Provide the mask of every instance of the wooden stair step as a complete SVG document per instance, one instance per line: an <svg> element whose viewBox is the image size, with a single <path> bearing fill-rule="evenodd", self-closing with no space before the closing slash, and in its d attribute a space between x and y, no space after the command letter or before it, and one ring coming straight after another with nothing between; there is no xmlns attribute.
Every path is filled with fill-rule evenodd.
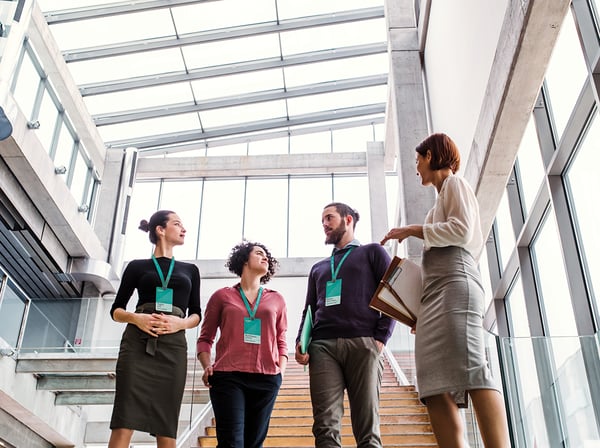
<svg viewBox="0 0 600 448"><path fill-rule="evenodd" d="M381 434L428 434L432 434L432 429L429 423L424 422L422 423L389 423L380 425ZM270 425L268 433L268 437L274 436L293 435L305 435L312 436L312 425L299 425L289 424L287 425ZM351 424L347 423L342 425L341 431L343 435L352 435L352 428ZM216 428L213 426L206 428L206 436L216 436Z"/></svg>
<svg viewBox="0 0 600 448"><path fill-rule="evenodd" d="M380 408L403 406L422 406L421 402L416 398L380 398ZM275 406L279 409L302 408L307 408L312 409L312 405L310 399L306 400L294 400L278 399ZM345 408L349 409L349 403L347 399L344 402Z"/></svg>
<svg viewBox="0 0 600 448"><path fill-rule="evenodd" d="M420 406L397 406L380 408L379 411L380 416L385 415L393 415L418 414L427 414L426 406ZM277 407L272 411L272 416L293 416L312 415L312 412L310 408L292 408L282 409Z"/></svg>
<svg viewBox="0 0 600 448"><path fill-rule="evenodd" d="M414 385L399 385L387 359L384 363L384 372L380 392L380 404L379 408L380 428L383 445L387 448L413 448L438 447L426 408L420 401ZM309 374L301 365L291 364L287 369L285 377L277 398L270 422L268 435L263 445L265 448L274 447L297 448L314 447L314 438L312 434L313 417L309 387ZM344 413L341 430L343 448L357 446L353 436L347 392L344 398ZM206 435L198 438L198 447L213 447L217 446L216 431L213 418L212 426L205 428Z"/></svg>
<svg viewBox="0 0 600 448"><path fill-rule="evenodd" d="M419 444L422 446L437 446L435 438L433 434L409 434L405 435L381 435L382 444L386 447L396 444ZM265 447L284 447L288 448L292 446L303 447L314 447L314 438L311 434L304 436L268 436L263 445ZM217 447L217 441L215 437L201 437L199 441L201 447ZM352 435L342 435L342 444L350 446L354 445L355 441Z"/></svg>

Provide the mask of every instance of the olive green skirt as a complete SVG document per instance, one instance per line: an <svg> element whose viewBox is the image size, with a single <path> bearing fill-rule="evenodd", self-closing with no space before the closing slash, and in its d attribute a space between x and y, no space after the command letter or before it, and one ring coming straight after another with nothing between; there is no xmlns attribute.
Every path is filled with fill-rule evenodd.
<svg viewBox="0 0 600 448"><path fill-rule="evenodd" d="M128 324L122 338L116 368L116 392L113 411L110 425L110 429L125 428L145 432L155 435L176 438L181 404L186 380L187 366L187 345L184 331L153 338L132 324ZM156 338L156 344L147 341Z"/></svg>

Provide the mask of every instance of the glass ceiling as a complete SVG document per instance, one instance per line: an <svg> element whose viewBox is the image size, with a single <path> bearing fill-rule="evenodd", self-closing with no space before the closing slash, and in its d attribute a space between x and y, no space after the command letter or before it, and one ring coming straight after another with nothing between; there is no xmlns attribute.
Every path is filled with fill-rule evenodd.
<svg viewBox="0 0 600 448"><path fill-rule="evenodd" d="M360 129L361 150L365 149L365 128L371 128L371 141L375 134L381 140L387 92L388 61L383 0L219 0L215 1L153 0L118 2L95 0L38 0L87 106L107 146L117 148L132 146L139 148L142 156L160 155L227 154L227 146L244 146L251 154L252 143L271 141L272 145L261 145L267 153L294 152L288 142L290 136L307 136L345 130L345 140L352 140L351 129ZM319 152L318 148L309 148L301 152Z"/></svg>

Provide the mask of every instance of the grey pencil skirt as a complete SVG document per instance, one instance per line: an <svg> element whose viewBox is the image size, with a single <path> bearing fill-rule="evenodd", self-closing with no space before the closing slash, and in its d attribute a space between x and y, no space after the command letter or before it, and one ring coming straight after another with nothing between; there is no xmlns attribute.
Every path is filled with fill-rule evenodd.
<svg viewBox="0 0 600 448"><path fill-rule="evenodd" d="M110 429L125 428L146 432L152 435L176 438L181 404L185 385L187 369L187 345L184 331L158 337L154 344L147 338L153 338L132 324L128 324L123 334L116 369L116 391L113 411L110 425Z"/></svg>
<svg viewBox="0 0 600 448"><path fill-rule="evenodd" d="M486 360L483 324L484 306L484 292L479 271L475 261L469 252L462 248L452 246L429 249L423 252L422 262L423 282L424 290L416 327L415 350L417 380L420 399L425 402L425 398L449 392L459 407L468 407L467 394L470 389L499 389L492 377Z"/></svg>

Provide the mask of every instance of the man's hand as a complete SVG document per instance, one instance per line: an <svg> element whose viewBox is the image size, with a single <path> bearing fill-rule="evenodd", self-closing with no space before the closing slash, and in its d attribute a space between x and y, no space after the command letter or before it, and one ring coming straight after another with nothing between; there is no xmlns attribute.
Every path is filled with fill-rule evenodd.
<svg viewBox="0 0 600 448"><path fill-rule="evenodd" d="M299 364L303 365L307 365L309 362L309 355L308 353L304 354L301 353L300 347L300 343L296 344L295 359Z"/></svg>

